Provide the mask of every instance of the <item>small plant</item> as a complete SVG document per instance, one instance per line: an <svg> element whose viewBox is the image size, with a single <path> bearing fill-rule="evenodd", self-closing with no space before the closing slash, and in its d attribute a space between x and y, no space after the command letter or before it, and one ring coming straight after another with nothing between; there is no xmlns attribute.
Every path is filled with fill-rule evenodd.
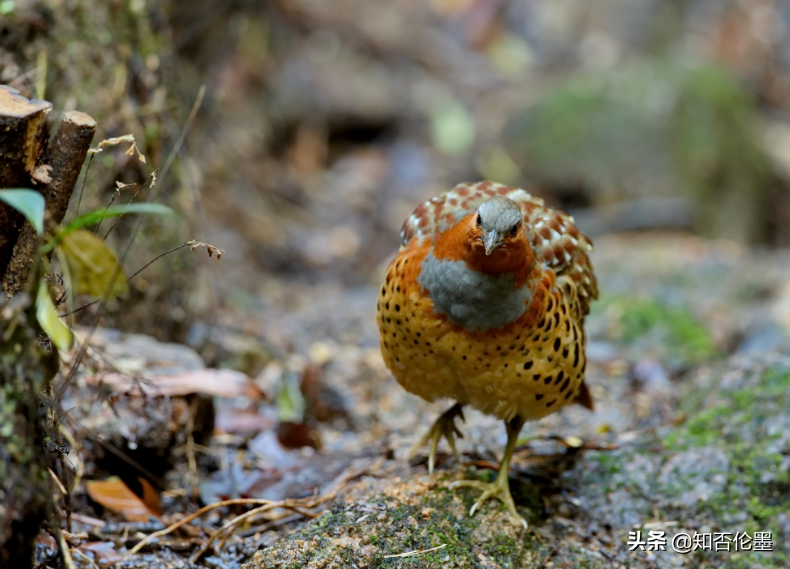
<svg viewBox="0 0 790 569"><path fill-rule="evenodd" d="M20 212L36 231L39 241L38 253L35 263L38 268L44 267L45 271L34 271L33 275L43 275L49 267L49 254L53 252L57 255L66 281L75 291L102 297L121 294L126 290L126 281L115 251L101 239L84 228L99 223L104 219L132 214L176 215L172 209L160 204L150 203L141 203L113 206L83 214L49 236L45 236L44 227L45 199L38 191L14 188L0 191L0 200ZM73 333L62 321L51 298L45 277L39 276L33 287L35 294L36 317L43 330L58 349L70 350L73 342Z"/></svg>

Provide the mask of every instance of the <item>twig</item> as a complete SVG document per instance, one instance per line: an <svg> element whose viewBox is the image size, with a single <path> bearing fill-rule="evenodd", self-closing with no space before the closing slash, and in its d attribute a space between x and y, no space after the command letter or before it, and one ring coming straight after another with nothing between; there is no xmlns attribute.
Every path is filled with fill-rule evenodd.
<svg viewBox="0 0 790 569"><path fill-rule="evenodd" d="M147 536L125 554L123 559L125 559L135 554L152 540L162 537L171 533L207 512L217 508L232 505L259 504L275 504L275 507L286 507L281 505L286 501L277 502L261 499L231 499L219 502L205 506L192 514L181 520L162 530L157 531Z"/></svg>
<svg viewBox="0 0 790 569"><path fill-rule="evenodd" d="M132 204L141 191L150 183L152 188L156 182L156 175L159 170L158 168L153 171L149 177L140 187L130 200L127 205ZM105 241L111 232L124 216L123 215L116 217L113 223L105 235L102 240ZM97 229L98 232L98 226Z"/></svg>
<svg viewBox="0 0 790 569"><path fill-rule="evenodd" d="M190 563L196 563L200 558L208 549L216 538L221 534L225 534L219 545L220 550L227 539L232 534L235 527L248 518L278 507L283 507L291 510L305 517L314 518L319 513L308 512L294 506L285 504L288 500L277 503L270 503L256 508L238 516L224 525L210 536L197 552L190 557ZM327 501L333 497L327 496L322 498L323 502Z"/></svg>
<svg viewBox="0 0 790 569"><path fill-rule="evenodd" d="M157 256L147 263L127 279L127 283L144 270L149 266L159 259L166 255L176 251L189 245L187 242L181 245L169 250L164 252Z"/></svg>
<svg viewBox="0 0 790 569"><path fill-rule="evenodd" d="M262 504L262 508L257 508L239 516L215 532L207 541L195 557L199 557L207 548L216 536L226 528L230 528L247 517L260 512L263 508L272 509L280 507L293 510L303 515L308 515L312 513L299 511L303 508L309 509L314 508L334 498L348 481L363 474L366 470L358 470L345 473L330 492L322 496L291 500L273 501L261 499L235 499L227 500L208 505L194 513L164 529L150 534L131 549L124 556L125 560L136 553L150 541L169 534L207 512L226 505L249 504Z"/></svg>
<svg viewBox="0 0 790 569"><path fill-rule="evenodd" d="M62 493L65 497L68 493L63 485L52 470L52 469L48 467L47 469L53 481L56 485L61 493Z"/></svg>
<svg viewBox="0 0 790 569"><path fill-rule="evenodd" d="M91 153L89 156L88 163L86 167L84 175L82 184L78 198L78 202L76 208L75 219L79 216L79 212L82 198L87 177L89 171L95 154Z"/></svg>
<svg viewBox="0 0 790 569"><path fill-rule="evenodd" d="M99 298L92 301L84 305L64 314L58 316L62 317L66 317L72 315L85 309L101 301L103 299Z"/></svg>
<svg viewBox="0 0 790 569"><path fill-rule="evenodd" d="M63 563L66 569L77 569L77 568L71 556L70 550L68 545L63 534L59 528L56 528L55 532Z"/></svg>
<svg viewBox="0 0 790 569"><path fill-rule="evenodd" d="M432 548L425 550L416 550L399 554L396 554L383 556L384 559L391 558L399 558L408 557L439 550L447 546L447 544L442 544L442 545Z"/></svg>

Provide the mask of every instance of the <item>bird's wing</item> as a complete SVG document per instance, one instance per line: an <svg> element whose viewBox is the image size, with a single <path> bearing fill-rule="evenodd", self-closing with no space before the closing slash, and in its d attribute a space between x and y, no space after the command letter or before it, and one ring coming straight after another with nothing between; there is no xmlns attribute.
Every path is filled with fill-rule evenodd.
<svg viewBox="0 0 790 569"><path fill-rule="evenodd" d="M506 196L518 204L524 215L525 224L537 259L541 260L545 269L551 269L558 277L567 276L577 287L582 315L588 314L590 301L598 296L597 285L588 254L592 249L592 243L576 226L572 216L562 211L546 207L542 199L531 195L524 189L506 186L495 182L484 181L475 183L461 183L449 191L419 205L404 223L401 233L402 246L406 245L416 238L418 246L427 239L433 241L441 233L474 211L488 198L498 195Z"/></svg>

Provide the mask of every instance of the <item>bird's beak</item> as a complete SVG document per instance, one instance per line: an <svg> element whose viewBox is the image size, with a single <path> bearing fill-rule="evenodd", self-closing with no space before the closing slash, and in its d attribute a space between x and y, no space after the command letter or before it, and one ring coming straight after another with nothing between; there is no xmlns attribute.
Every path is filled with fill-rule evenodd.
<svg viewBox="0 0 790 569"><path fill-rule="evenodd" d="M492 230L488 233L483 235L483 242L485 249L486 255L490 255L497 245L498 237L496 230Z"/></svg>

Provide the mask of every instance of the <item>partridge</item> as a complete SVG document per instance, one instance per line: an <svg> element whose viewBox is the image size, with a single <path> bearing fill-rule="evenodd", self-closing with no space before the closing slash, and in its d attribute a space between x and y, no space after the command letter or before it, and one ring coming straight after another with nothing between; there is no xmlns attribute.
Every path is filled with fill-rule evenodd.
<svg viewBox="0 0 790 569"><path fill-rule="evenodd" d="M400 251L389 266L377 301L377 318L384 361L399 383L408 391L430 401L447 398L457 402L439 417L419 444L429 443L429 469L432 473L438 443L443 435L456 455L455 436L460 434L455 423L465 404L505 421L507 443L496 480L491 483L461 480L453 486L471 486L484 491L470 511L470 515L489 498L499 498L516 520L526 527L526 521L517 513L508 484L509 465L519 432L526 421L540 419L575 401L593 409L592 399L584 381L586 358L583 324L592 300L597 298L597 283L588 254L593 243L577 228L570 214L545 206L543 201L522 189L485 181L477 183L464 183L418 206L402 226Z"/></svg>

